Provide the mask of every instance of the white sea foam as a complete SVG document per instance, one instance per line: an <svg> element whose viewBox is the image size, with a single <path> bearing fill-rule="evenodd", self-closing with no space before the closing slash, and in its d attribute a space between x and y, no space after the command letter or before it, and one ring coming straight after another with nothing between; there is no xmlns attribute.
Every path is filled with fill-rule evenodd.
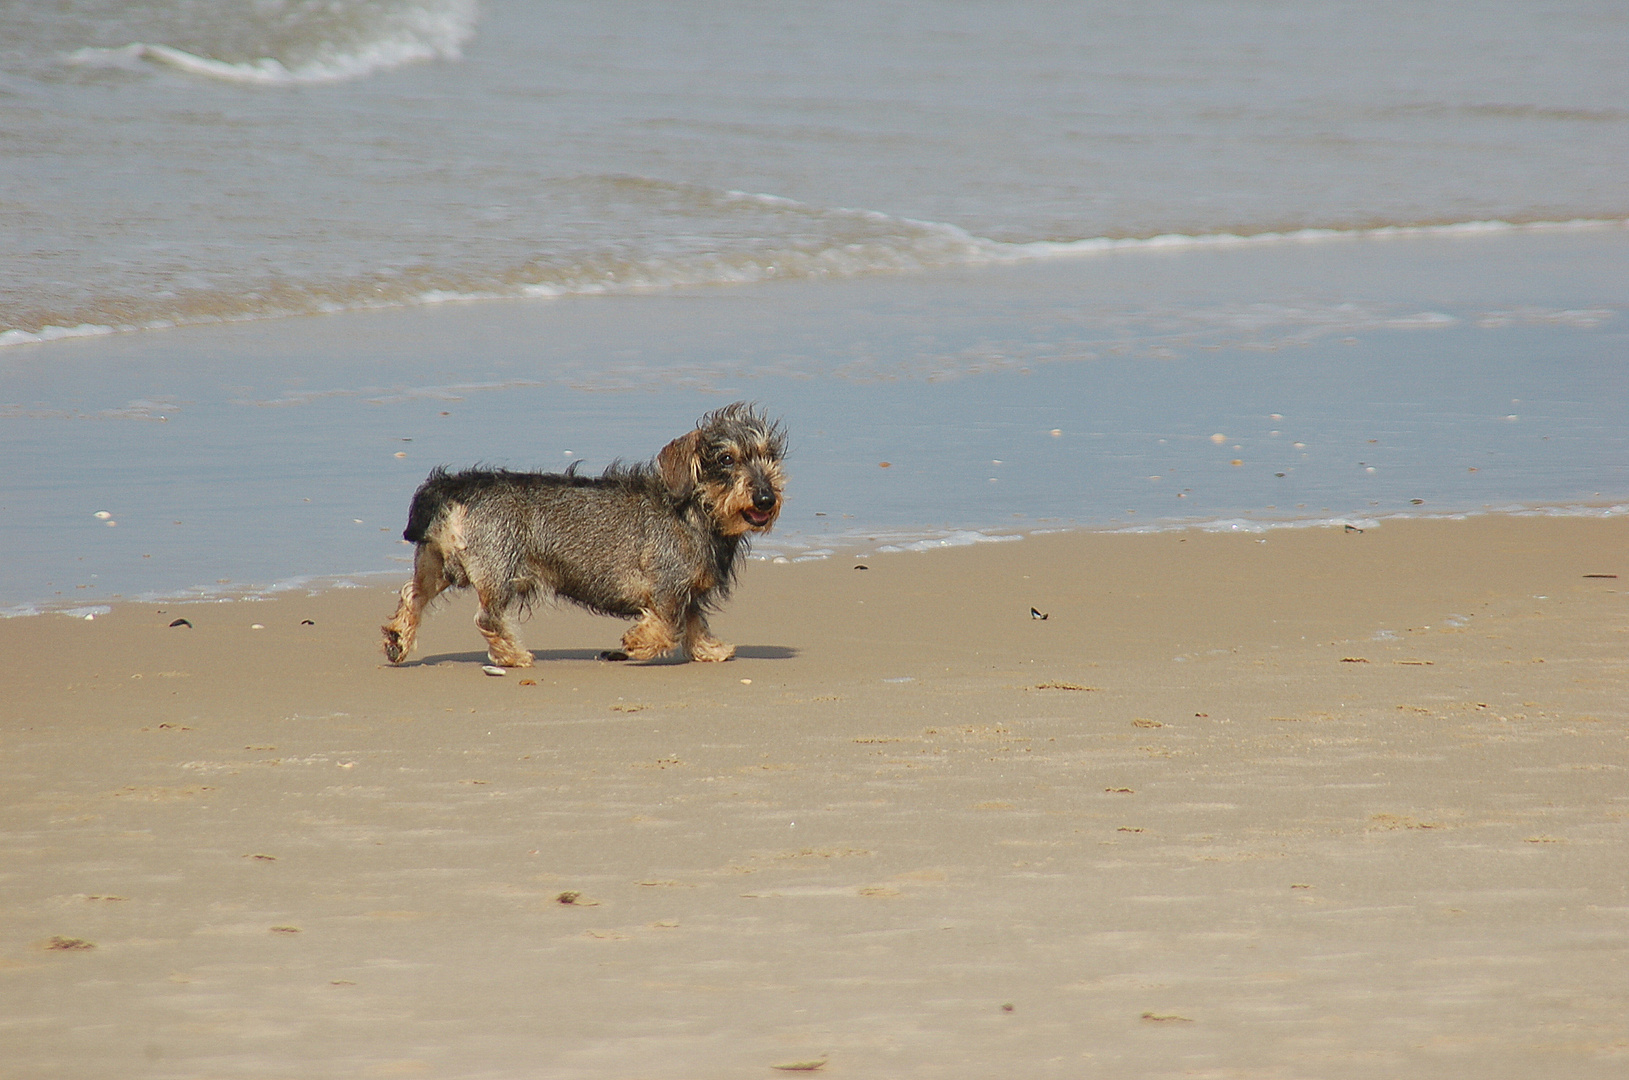
<svg viewBox="0 0 1629 1080"><path fill-rule="evenodd" d="M163 43L134 42L117 48L87 47L68 53L65 58L72 65L133 70L145 63L159 64L194 76L260 86L289 86L328 83L361 78L416 62L458 60L464 46L474 33L479 10L475 0L444 0L371 12L364 8L348 14L368 22L347 42L320 36L287 49L287 55L236 61L220 59Z"/></svg>
<svg viewBox="0 0 1629 1080"><path fill-rule="evenodd" d="M1104 530L1140 534L1195 530L1217 533L1263 534L1284 529L1339 528L1364 530L1381 528L1386 522L1416 520L1465 520L1472 517L1496 515L1511 516L1568 517L1604 519L1629 516L1629 503L1593 504L1569 503L1550 505L1527 505L1515 504L1492 506L1476 511L1436 512L1399 512L1375 516L1348 516L1280 518L1255 518L1233 517L1213 519L1177 519Z"/></svg>
<svg viewBox="0 0 1629 1080"><path fill-rule="evenodd" d="M119 332L120 328L108 325L90 324L83 324L73 327L63 327L52 325L43 326L32 332L16 329L0 331L0 347L11 345L34 344L69 338L107 335Z"/></svg>
<svg viewBox="0 0 1629 1080"><path fill-rule="evenodd" d="M53 609L52 613L84 620L93 620L95 617L111 613L112 607L108 605L80 605L66 608Z"/></svg>
<svg viewBox="0 0 1629 1080"><path fill-rule="evenodd" d="M955 530L939 534L930 535L920 539L881 545L875 549L880 552L918 552L979 544L1015 541L1023 539L1022 534L994 534L973 530Z"/></svg>
<svg viewBox="0 0 1629 1080"><path fill-rule="evenodd" d="M1118 251L1145 249L1171 249L1296 244L1425 237L1475 236L1517 232L1554 232L1629 228L1629 218L1518 222L1482 220L1434 224L1398 225L1351 229L1313 228L1255 233L1165 234L1143 238L1096 238L1071 241L1047 241L1001 245L1000 258L1015 261L1032 259L1080 257Z"/></svg>

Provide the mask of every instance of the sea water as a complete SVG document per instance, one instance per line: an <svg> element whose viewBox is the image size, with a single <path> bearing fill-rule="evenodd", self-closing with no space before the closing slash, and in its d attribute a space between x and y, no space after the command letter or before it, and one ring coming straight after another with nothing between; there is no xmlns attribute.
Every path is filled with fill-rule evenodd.
<svg viewBox="0 0 1629 1080"><path fill-rule="evenodd" d="M1618 513L1629 498L1629 387L1623 314L1628 299L1629 15L1617 3L1263 4L1253 2L665 4L356 0L232 3L71 1L0 5L0 523L0 610L91 610L114 597L213 596L402 568L406 498L431 465L483 462L535 469L649 456L711 406L751 397L786 419L794 440L788 508L759 555L785 558L970 541L1051 528L1252 528L1484 511Z"/></svg>

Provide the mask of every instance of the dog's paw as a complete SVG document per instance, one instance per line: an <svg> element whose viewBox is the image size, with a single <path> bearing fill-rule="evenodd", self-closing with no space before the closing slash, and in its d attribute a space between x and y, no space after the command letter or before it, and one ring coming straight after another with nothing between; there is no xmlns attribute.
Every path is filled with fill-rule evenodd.
<svg viewBox="0 0 1629 1080"><path fill-rule="evenodd" d="M403 646L400 635L396 630L384 629L383 649L386 659L392 664L399 664L405 657L407 651Z"/></svg>
<svg viewBox="0 0 1629 1080"><path fill-rule="evenodd" d="M727 661L733 658L736 651L734 646L720 641L712 640L706 640L695 644L690 653L690 659L703 662L720 662Z"/></svg>

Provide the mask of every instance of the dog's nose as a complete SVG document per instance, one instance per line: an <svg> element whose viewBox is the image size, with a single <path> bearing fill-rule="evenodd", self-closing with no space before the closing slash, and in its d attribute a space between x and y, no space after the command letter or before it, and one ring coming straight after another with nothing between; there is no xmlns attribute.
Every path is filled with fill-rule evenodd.
<svg viewBox="0 0 1629 1080"><path fill-rule="evenodd" d="M767 512L775 507L777 499L775 493L768 489L763 489L756 492L753 497L753 504L755 509L761 512Z"/></svg>

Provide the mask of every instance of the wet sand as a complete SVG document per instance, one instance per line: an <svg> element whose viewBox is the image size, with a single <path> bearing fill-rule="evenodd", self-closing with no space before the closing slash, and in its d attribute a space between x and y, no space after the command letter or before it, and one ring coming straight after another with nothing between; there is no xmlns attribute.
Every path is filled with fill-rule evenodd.
<svg viewBox="0 0 1629 1080"><path fill-rule="evenodd" d="M1629 1062L1629 591L1629 520L1493 517L1239 535L1064 533L950 551L750 566L714 627L741 652L727 665L601 663L622 624L569 610L540 611L525 627L537 666L489 678L466 600L431 613L411 664L385 667L375 642L394 599L382 586L229 604L123 605L90 621L53 616L0 621L7 688L0 719L0 1078L186 1077L737 1078L823 1061L823 1075L859 1077L1617 1077Z"/></svg>

